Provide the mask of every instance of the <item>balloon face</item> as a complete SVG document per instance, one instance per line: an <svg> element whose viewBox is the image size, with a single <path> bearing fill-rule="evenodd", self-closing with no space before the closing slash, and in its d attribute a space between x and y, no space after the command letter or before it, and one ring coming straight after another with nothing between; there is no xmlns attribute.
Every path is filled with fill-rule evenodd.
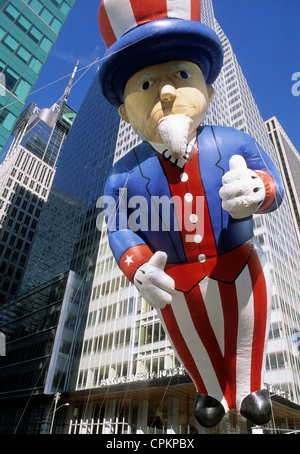
<svg viewBox="0 0 300 454"><path fill-rule="evenodd" d="M151 142L158 143L163 143L161 136L158 130L158 124L164 117L172 115L184 115L190 119L189 134L195 131L202 121L207 111L209 104L213 97L213 91L212 87L207 87L201 70L197 65L191 62L178 60L150 66L134 74L128 81L125 88L125 104L120 107L119 112L121 117L126 121L130 123L135 131L140 131L145 139Z"/></svg>

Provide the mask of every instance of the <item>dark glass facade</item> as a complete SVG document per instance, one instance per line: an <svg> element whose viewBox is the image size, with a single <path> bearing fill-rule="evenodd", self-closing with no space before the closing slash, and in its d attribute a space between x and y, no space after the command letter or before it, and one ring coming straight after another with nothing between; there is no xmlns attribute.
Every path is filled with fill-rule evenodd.
<svg viewBox="0 0 300 454"><path fill-rule="evenodd" d="M120 118L116 108L110 105L103 97L100 91L97 72L85 97L63 148L53 184L53 188L57 189L82 202L82 220L78 239L74 246L70 267L75 272L86 276L87 281L92 278L97 252L100 233L96 227L96 219L99 210L95 207L97 200L103 194L106 178L112 166Z"/></svg>
<svg viewBox="0 0 300 454"><path fill-rule="evenodd" d="M6 343L6 355L1 357L0 368L0 392L1 398L34 394L56 391L64 388L68 369L66 363L69 359L69 354L71 350L71 345L74 340L74 329L76 322L78 302L75 297L79 281L77 276L73 273L66 273L22 296L15 299L0 309L0 332L5 335ZM53 349L56 341L58 345L56 349ZM55 358L51 355L55 352Z"/></svg>
<svg viewBox="0 0 300 454"><path fill-rule="evenodd" d="M5 338L6 350L5 355L0 357L0 434L17 433L48 433L53 410L53 394L65 389L70 378L71 360L78 347L76 343L77 326L81 317L80 306L80 297L78 291L81 279L74 273L70 272L64 274L25 294L0 309L0 332Z"/></svg>

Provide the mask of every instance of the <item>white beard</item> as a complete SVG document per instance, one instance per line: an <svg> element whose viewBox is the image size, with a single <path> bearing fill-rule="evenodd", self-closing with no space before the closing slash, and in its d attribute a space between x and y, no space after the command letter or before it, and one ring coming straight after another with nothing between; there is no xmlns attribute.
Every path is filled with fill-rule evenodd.
<svg viewBox="0 0 300 454"><path fill-rule="evenodd" d="M158 125L158 131L162 138L164 143L167 147L173 158L178 159L183 157L187 151L188 142L189 138L189 132L191 120L189 117L179 114L181 115L170 115L165 117L161 119Z"/></svg>

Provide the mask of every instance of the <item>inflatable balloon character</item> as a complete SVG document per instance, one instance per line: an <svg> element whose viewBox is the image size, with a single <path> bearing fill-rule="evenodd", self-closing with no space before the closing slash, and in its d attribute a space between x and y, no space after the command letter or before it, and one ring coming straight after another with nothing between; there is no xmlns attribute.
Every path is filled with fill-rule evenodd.
<svg viewBox="0 0 300 454"><path fill-rule="evenodd" d="M214 95L212 84L220 73L223 62L222 46L214 31L200 22L200 0L102 0L99 11L100 30L107 49L100 70L100 87L106 99L118 108L121 118L128 122L143 141L115 164L106 182L104 210L108 227L110 246L120 268L141 294L157 311L175 351L194 382L197 391L194 409L195 417L202 426L211 427L217 424L230 409L234 408L255 424L265 424L271 417L271 402L263 384L265 349L269 323L270 297L269 277L264 258L253 237L253 213L270 213L281 204L282 185L273 163L257 142L243 132L232 128L217 126L203 126L203 120Z"/></svg>

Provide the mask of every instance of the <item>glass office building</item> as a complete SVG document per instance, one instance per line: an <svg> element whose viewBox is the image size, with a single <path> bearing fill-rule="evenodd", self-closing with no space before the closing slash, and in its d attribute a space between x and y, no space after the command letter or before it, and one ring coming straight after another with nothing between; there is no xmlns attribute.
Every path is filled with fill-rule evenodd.
<svg viewBox="0 0 300 454"><path fill-rule="evenodd" d="M97 71L80 108L76 119L64 147L53 183L53 187L81 201L83 217L79 238L74 247L73 255L70 268L80 274L85 274L87 281L92 279L99 243L100 233L96 226L96 219L99 211L96 206L98 198L103 194L105 182L113 162L119 123L118 111L104 99L100 91Z"/></svg>
<svg viewBox="0 0 300 454"><path fill-rule="evenodd" d="M1 155L12 132L14 126L25 105L26 101L61 30L76 0L1 0L0 5L0 122L0 155Z"/></svg>
<svg viewBox="0 0 300 454"><path fill-rule="evenodd" d="M0 167L0 305L5 299L15 296L19 291L27 261L34 239L40 216L45 203L47 202L62 146L72 125L72 121L76 117L76 113L64 102L59 105L55 104L50 108L40 109L32 103L22 112L14 129L14 139ZM61 201L64 206L64 213L68 213L68 205ZM61 271L68 271L68 268Z"/></svg>
<svg viewBox="0 0 300 454"><path fill-rule="evenodd" d="M69 379L72 353L76 348L76 335L78 322L80 318L78 288L81 280L73 271L59 276L14 300L0 309L0 331L6 338L6 355L1 357L0 368L0 394L1 402L0 425L0 433L40 433L49 432L52 399L50 395L64 389ZM29 398L34 398L29 409L26 404Z"/></svg>

